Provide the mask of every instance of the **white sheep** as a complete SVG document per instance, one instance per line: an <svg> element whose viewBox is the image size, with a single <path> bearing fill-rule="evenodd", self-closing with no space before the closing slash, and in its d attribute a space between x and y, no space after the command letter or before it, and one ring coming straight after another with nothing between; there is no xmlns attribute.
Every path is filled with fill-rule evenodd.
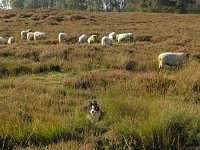
<svg viewBox="0 0 200 150"><path fill-rule="evenodd" d="M64 41L66 42L69 38L66 33L59 33L58 38L60 44L63 40Z"/></svg>
<svg viewBox="0 0 200 150"><path fill-rule="evenodd" d="M134 33L127 33L129 37L129 42L133 42L135 38L133 34Z"/></svg>
<svg viewBox="0 0 200 150"><path fill-rule="evenodd" d="M21 39L27 39L27 35L29 32L33 32L31 31L33 30L29 29L25 31L21 31Z"/></svg>
<svg viewBox="0 0 200 150"><path fill-rule="evenodd" d="M127 43L130 39L130 35L129 35L126 33L121 33L123 34L118 34L116 37L117 41L120 42L126 41Z"/></svg>
<svg viewBox="0 0 200 150"><path fill-rule="evenodd" d="M12 44L16 42L14 37L10 37L8 40L8 44Z"/></svg>
<svg viewBox="0 0 200 150"><path fill-rule="evenodd" d="M85 34L84 34L80 36L78 42L81 43L86 43L88 39L87 35Z"/></svg>
<svg viewBox="0 0 200 150"><path fill-rule="evenodd" d="M35 41L38 40L46 39L46 36L44 32L42 32L36 31L38 32L34 32L34 39Z"/></svg>
<svg viewBox="0 0 200 150"><path fill-rule="evenodd" d="M88 42L89 44L94 43L98 42L97 41L97 35L93 35L88 38Z"/></svg>
<svg viewBox="0 0 200 150"><path fill-rule="evenodd" d="M0 45L5 44L5 42L4 38L0 37Z"/></svg>
<svg viewBox="0 0 200 150"><path fill-rule="evenodd" d="M184 53L178 52L180 53L168 52L164 52L166 53L162 53L158 56L159 66L158 72L159 71L164 67L162 66L166 66L164 65L172 66L177 66L185 62L186 62L186 61L189 57L189 53Z"/></svg>
<svg viewBox="0 0 200 150"><path fill-rule="evenodd" d="M27 41L33 41L34 39L34 32L29 32L27 35Z"/></svg>
<svg viewBox="0 0 200 150"><path fill-rule="evenodd" d="M116 35L118 35L114 32L112 32L109 34L109 38L113 40L113 41L116 40Z"/></svg>
<svg viewBox="0 0 200 150"><path fill-rule="evenodd" d="M134 37L133 33L121 33L123 34L118 34L116 37L117 41L120 42L124 41L127 42L133 42L134 38Z"/></svg>
<svg viewBox="0 0 200 150"><path fill-rule="evenodd" d="M112 39L107 36L104 36L101 41L101 44L104 46L108 45L112 45Z"/></svg>

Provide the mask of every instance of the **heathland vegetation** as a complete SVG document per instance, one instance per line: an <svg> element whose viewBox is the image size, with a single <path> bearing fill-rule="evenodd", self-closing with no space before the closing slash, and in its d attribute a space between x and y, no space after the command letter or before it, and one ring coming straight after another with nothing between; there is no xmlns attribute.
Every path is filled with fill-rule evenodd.
<svg viewBox="0 0 200 150"><path fill-rule="evenodd" d="M13 35L16 39L16 45L0 45L0 149L7 149L88 149L139 149L167 149L198 149L200 145L200 44L200 15L194 15L139 13L116 12L104 13L92 13L51 9L44 9L40 10L0 10L0 35L6 39ZM114 31L118 33L133 32L136 37L135 41L130 43L115 43L111 46L103 46L99 43L95 44L81 44L77 43L79 36L83 34L91 35L96 34L102 37ZM177 69L176 67L167 67L158 74L158 62L157 58L159 54L166 51L177 52L191 51L189 61ZM89 100L96 100L106 115L101 121L94 124L89 123L84 112L84 107ZM20 31L29 29L46 33L48 39L41 41L26 41L20 39ZM59 43L57 37L62 32L66 33L72 38L65 43Z"/></svg>

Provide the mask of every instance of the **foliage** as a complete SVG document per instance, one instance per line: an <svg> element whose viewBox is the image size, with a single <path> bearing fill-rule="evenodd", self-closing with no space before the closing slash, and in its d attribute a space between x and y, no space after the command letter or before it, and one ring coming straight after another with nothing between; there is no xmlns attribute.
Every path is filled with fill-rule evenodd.
<svg viewBox="0 0 200 150"><path fill-rule="evenodd" d="M96 11L104 11L108 12L113 11L133 11L131 12L138 11L157 12L178 13L200 13L199 0L125 0L127 1L121 0L49 0L3 0L2 3L3 7L8 8L11 6L13 8L32 8L30 9L37 8L65 8L77 10L87 11L91 12Z"/></svg>

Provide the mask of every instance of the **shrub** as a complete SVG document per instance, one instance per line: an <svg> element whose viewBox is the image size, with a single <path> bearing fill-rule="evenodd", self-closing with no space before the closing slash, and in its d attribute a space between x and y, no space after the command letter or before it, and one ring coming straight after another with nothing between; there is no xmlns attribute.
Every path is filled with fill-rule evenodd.
<svg viewBox="0 0 200 150"><path fill-rule="evenodd" d="M9 72L9 76L17 76L23 74L28 74L32 72L31 68L29 66L23 65L12 65L14 66L9 66L8 68Z"/></svg>
<svg viewBox="0 0 200 150"><path fill-rule="evenodd" d="M64 17L62 16L49 16L47 19L55 21L60 22L64 21Z"/></svg>
<svg viewBox="0 0 200 150"><path fill-rule="evenodd" d="M86 17L77 15L71 15L70 17L69 15L69 20L72 21L80 20L84 19L88 19Z"/></svg>
<svg viewBox="0 0 200 150"><path fill-rule="evenodd" d="M69 43L73 44L78 42L79 37L77 36L72 36L74 37L70 37L70 39L66 42Z"/></svg>
<svg viewBox="0 0 200 150"><path fill-rule="evenodd" d="M15 55L15 52L13 52L9 50L1 50L0 53L0 57L9 57Z"/></svg>
<svg viewBox="0 0 200 150"><path fill-rule="evenodd" d="M5 64L1 64L0 62L0 78L4 77L2 76L7 76L9 71L8 70Z"/></svg>
<svg viewBox="0 0 200 150"><path fill-rule="evenodd" d="M55 21L49 21L48 24L51 25L59 25L59 23Z"/></svg>
<svg viewBox="0 0 200 150"><path fill-rule="evenodd" d="M176 87L176 81L168 78L164 78L161 76L157 75L153 76L155 75L150 75L146 77L145 76L141 79L141 83L145 88L148 93L152 93L157 94L157 93L164 94L169 94L175 91Z"/></svg>
<svg viewBox="0 0 200 150"><path fill-rule="evenodd" d="M29 13L31 14L26 13L26 14L21 13L23 14L19 14L18 17L19 18L28 18L32 16L34 14Z"/></svg>
<svg viewBox="0 0 200 150"><path fill-rule="evenodd" d="M39 59L40 57L40 61L43 61L51 59L58 60L65 60L69 59L69 53L70 49L66 49L65 47L57 46L50 46L47 48L41 53L40 54Z"/></svg>
<svg viewBox="0 0 200 150"><path fill-rule="evenodd" d="M49 69L50 71L54 71L59 72L61 71L61 66L57 64L50 64Z"/></svg>
<svg viewBox="0 0 200 150"><path fill-rule="evenodd" d="M150 42L152 37L153 36L145 35L139 35L141 36L136 36L135 41L146 41Z"/></svg>
<svg viewBox="0 0 200 150"><path fill-rule="evenodd" d="M11 18L16 16L16 14L11 14L13 13L9 14L6 14L2 16L2 18L7 19Z"/></svg>
<svg viewBox="0 0 200 150"><path fill-rule="evenodd" d="M137 63L136 61L130 61L125 65L125 69L128 71L135 71L135 70Z"/></svg>
<svg viewBox="0 0 200 150"><path fill-rule="evenodd" d="M34 64L33 68L32 66L32 71L34 74L43 73L47 72L48 70L48 65L44 63L40 63L38 64Z"/></svg>
<svg viewBox="0 0 200 150"><path fill-rule="evenodd" d="M36 50L20 50L22 51L17 51L16 54L17 57L23 59L23 58L27 58L34 61L39 61L39 57L40 51Z"/></svg>
<svg viewBox="0 0 200 150"><path fill-rule="evenodd" d="M92 72L85 75L83 75L80 77L69 77L65 79L64 84L65 86L69 86L78 89L90 89L94 88L101 87L105 89L111 84L112 84L119 80L125 80L130 78L130 75L120 71L112 71L108 72Z"/></svg>
<svg viewBox="0 0 200 150"><path fill-rule="evenodd" d="M11 76L17 76L21 74L27 74L31 73L31 68L25 65L18 64L14 64L10 63L12 64L2 64L0 68L0 77Z"/></svg>

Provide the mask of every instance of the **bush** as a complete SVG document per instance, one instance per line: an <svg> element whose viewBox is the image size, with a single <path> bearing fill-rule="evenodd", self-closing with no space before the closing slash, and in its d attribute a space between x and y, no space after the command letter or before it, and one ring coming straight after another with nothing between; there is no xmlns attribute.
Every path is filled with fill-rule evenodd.
<svg viewBox="0 0 200 150"><path fill-rule="evenodd" d="M50 64L49 70L52 71L60 72L61 70L61 66L57 64Z"/></svg>
<svg viewBox="0 0 200 150"><path fill-rule="evenodd" d="M22 59L25 58L35 61L39 61L39 59L40 51L36 50L22 50L17 52L16 51L16 55L17 57Z"/></svg>
<svg viewBox="0 0 200 150"><path fill-rule="evenodd" d="M32 68L32 73L36 74L40 73L44 73L48 71L48 65L44 63L38 63L40 64L35 64Z"/></svg>
<svg viewBox="0 0 200 150"><path fill-rule="evenodd" d="M125 69L128 71L135 71L135 70L137 63L136 61L130 61L125 65Z"/></svg>
<svg viewBox="0 0 200 150"><path fill-rule="evenodd" d="M9 66L8 71L9 69L9 76L17 76L23 74L28 74L32 72L31 68L25 65L17 65L15 66L14 64L13 66Z"/></svg>
<svg viewBox="0 0 200 150"><path fill-rule="evenodd" d="M69 15L69 20L72 21L80 20L84 19L88 19L86 17L77 15L71 15L70 17Z"/></svg>
<svg viewBox="0 0 200 150"><path fill-rule="evenodd" d="M145 41L150 42L152 37L153 36L145 35L139 35L141 36L136 36L135 41Z"/></svg>
<svg viewBox="0 0 200 150"><path fill-rule="evenodd" d="M14 14L10 13L12 14L7 14L2 16L2 18L7 19L11 18L16 16L16 14Z"/></svg>
<svg viewBox="0 0 200 150"><path fill-rule="evenodd" d="M155 75L151 75L147 77L144 76L141 80L141 83L145 88L148 93L161 94L170 94L175 91L176 87L176 81L171 79L162 77L162 76L157 75L153 76Z"/></svg>
<svg viewBox="0 0 200 150"><path fill-rule="evenodd" d="M1 64L0 71L0 77L13 76L17 76L23 74L28 74L32 72L30 67L26 66L27 65L13 64Z"/></svg>
<svg viewBox="0 0 200 150"><path fill-rule="evenodd" d="M70 49L66 49L65 47L57 46L50 46L41 53L40 54L39 59L40 57L40 61L43 61L51 59L56 60L65 60L69 59L69 53Z"/></svg>
<svg viewBox="0 0 200 150"><path fill-rule="evenodd" d="M64 17L62 16L49 16L47 19L54 21L60 22L64 21Z"/></svg>
<svg viewBox="0 0 200 150"><path fill-rule="evenodd" d="M108 72L92 72L87 74L80 77L69 77L65 79L64 84L65 86L69 86L78 89L91 89L101 87L105 89L110 85L116 82L116 81L129 79L130 77L130 75L120 71L112 71Z"/></svg>

